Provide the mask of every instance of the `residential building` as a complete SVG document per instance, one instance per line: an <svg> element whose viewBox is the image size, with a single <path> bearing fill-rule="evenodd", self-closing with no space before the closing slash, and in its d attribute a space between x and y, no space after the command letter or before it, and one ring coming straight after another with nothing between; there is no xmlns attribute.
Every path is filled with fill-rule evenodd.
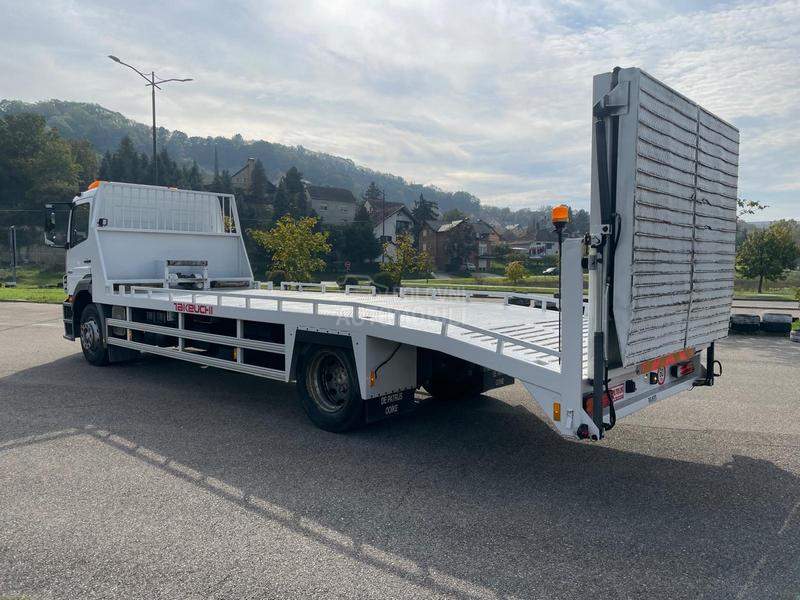
<svg viewBox="0 0 800 600"><path fill-rule="evenodd" d="M419 249L428 253L431 258L434 265L438 265L437 256L438 258L437 245L437 232L438 226L443 222L439 221L428 221L421 224L418 236L418 245Z"/></svg>
<svg viewBox="0 0 800 600"><path fill-rule="evenodd" d="M558 246L557 242L525 239L526 240L518 240L510 243L509 246L512 252L516 254L526 256L533 259L539 259L558 255Z"/></svg>
<svg viewBox="0 0 800 600"><path fill-rule="evenodd" d="M256 162L256 158L248 158L246 164L240 169L231 175L231 183L235 191L240 192L250 192L252 189L252 178ZM277 190L276 186L267 180L265 192L268 196L272 194ZM215 169L217 168L215 161ZM215 160L216 162L216 153Z"/></svg>
<svg viewBox="0 0 800 600"><path fill-rule="evenodd" d="M368 201L364 203L369 213L373 226L373 232L376 238L382 243L388 243L387 252L388 256L394 256L397 238L402 235L408 233L413 236L415 221L409 209L403 202L376 202L374 206ZM379 262L382 257L375 259Z"/></svg>
<svg viewBox="0 0 800 600"><path fill-rule="evenodd" d="M497 244L501 242L501 238L496 229L490 224L477 218L477 220L471 222L478 242L477 251L477 260L474 262L479 270L487 270L491 268L491 261L494 255L494 250Z"/></svg>
<svg viewBox="0 0 800 600"><path fill-rule="evenodd" d="M439 221L427 221L421 228L419 236L419 247L430 254L437 269L444 270L452 266L451 245L454 235L459 235L464 228L468 228L470 236L474 236L476 240L474 248L463 261L474 264L478 270L488 270L491 266L494 250L501 239L494 227L482 220L468 218L451 222Z"/></svg>
<svg viewBox="0 0 800 600"><path fill-rule="evenodd" d="M404 202L395 202L379 200L373 200L367 199L364 203L366 210L371 214L375 211L380 211L384 210L388 211L399 208L399 207L406 206Z"/></svg>
<svg viewBox="0 0 800 600"><path fill-rule="evenodd" d="M246 164L236 172L231 175L231 180L234 190L250 191L252 182L252 174L255 167L256 158L248 158Z"/></svg>
<svg viewBox="0 0 800 600"><path fill-rule="evenodd" d="M307 184L305 187L307 200L309 208L314 211L320 220L327 225L349 225L354 220L357 207L357 200L351 191L347 189L323 186L318 186Z"/></svg>

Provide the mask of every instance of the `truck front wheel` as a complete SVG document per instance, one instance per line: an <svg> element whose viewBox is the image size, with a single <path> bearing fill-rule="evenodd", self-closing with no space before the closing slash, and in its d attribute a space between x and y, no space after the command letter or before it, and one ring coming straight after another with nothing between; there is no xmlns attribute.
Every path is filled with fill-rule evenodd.
<svg viewBox="0 0 800 600"><path fill-rule="evenodd" d="M360 393L352 352L339 347L313 347L304 355L298 370L297 384L303 406L310 419L323 430L334 432L342 432L358 426L363 422L364 408Z"/></svg>
<svg viewBox="0 0 800 600"><path fill-rule="evenodd" d="M94 304L88 304L81 313L80 322L80 340L81 346L85 359L91 364L97 366L102 366L108 364L109 360L108 349L103 336L104 329L103 324L103 320L98 306Z"/></svg>

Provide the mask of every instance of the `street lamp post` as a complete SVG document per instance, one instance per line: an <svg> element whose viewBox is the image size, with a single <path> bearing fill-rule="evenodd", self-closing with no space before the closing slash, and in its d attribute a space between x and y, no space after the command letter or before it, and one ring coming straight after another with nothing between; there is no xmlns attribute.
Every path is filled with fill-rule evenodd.
<svg viewBox="0 0 800 600"><path fill-rule="evenodd" d="M151 87L152 109L152 139L153 153L152 155L154 179L153 184L158 185L157 143L156 140L156 115L155 92L156 88L161 89L161 85L168 82L188 82L194 80L190 78L171 78L165 79L157 78L152 70L149 77L131 65L124 62L114 55L108 55L109 58L115 62L127 67L131 69L141 76L147 83L145 85Z"/></svg>
<svg viewBox="0 0 800 600"><path fill-rule="evenodd" d="M384 187L381 194L382 198L382 205L381 209L382 213L382 246L383 250L382 259L381 263L385 263L386 253L386 233L385 229L386 217L386 198L385 187Z"/></svg>

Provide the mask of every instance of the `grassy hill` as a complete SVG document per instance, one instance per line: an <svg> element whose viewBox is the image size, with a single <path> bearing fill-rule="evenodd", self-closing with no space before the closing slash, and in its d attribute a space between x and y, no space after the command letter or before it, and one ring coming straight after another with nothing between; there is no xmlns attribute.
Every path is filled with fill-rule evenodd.
<svg viewBox="0 0 800 600"><path fill-rule="evenodd" d="M480 199L464 191L450 192L409 182L399 176L383 173L355 164L352 160L306 149L301 146L288 146L261 140L245 140L238 134L230 138L190 136L183 132L159 128L157 135L160 149L166 147L171 156L179 162L195 160L203 170L212 171L216 145L220 168L234 171L241 167L249 157L261 159L269 178L276 182L290 166L296 166L308 180L316 184L343 187L360 196L372 180L386 190L387 199L411 204L422 193L426 198L437 202L442 211L457 208L466 213L479 214ZM12 100L0 100L0 115L30 112L43 116L49 125L66 138L89 140L100 153L115 149L123 136L128 135L133 141L138 151L151 153L151 127L95 104L54 100L31 103Z"/></svg>

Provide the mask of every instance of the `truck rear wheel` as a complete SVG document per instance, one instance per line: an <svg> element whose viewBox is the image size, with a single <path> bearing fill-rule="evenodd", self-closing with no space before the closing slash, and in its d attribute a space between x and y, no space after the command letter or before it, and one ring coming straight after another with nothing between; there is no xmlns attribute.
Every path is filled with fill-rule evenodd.
<svg viewBox="0 0 800 600"><path fill-rule="evenodd" d="M429 380L421 386L435 399L451 401L479 395L483 390L479 369L476 365L451 356L441 354L436 356L436 360L432 366L432 373Z"/></svg>
<svg viewBox="0 0 800 600"><path fill-rule="evenodd" d="M81 313L80 322L80 340L81 346L85 359L91 364L97 366L103 366L109 363L109 358L108 349L103 335L104 329L101 313L97 305L93 304L88 304Z"/></svg>
<svg viewBox="0 0 800 600"><path fill-rule="evenodd" d="M363 422L364 408L360 393L352 352L341 348L320 346L312 348L303 358L298 370L297 383L303 407L311 420L324 431L341 432L354 428Z"/></svg>

